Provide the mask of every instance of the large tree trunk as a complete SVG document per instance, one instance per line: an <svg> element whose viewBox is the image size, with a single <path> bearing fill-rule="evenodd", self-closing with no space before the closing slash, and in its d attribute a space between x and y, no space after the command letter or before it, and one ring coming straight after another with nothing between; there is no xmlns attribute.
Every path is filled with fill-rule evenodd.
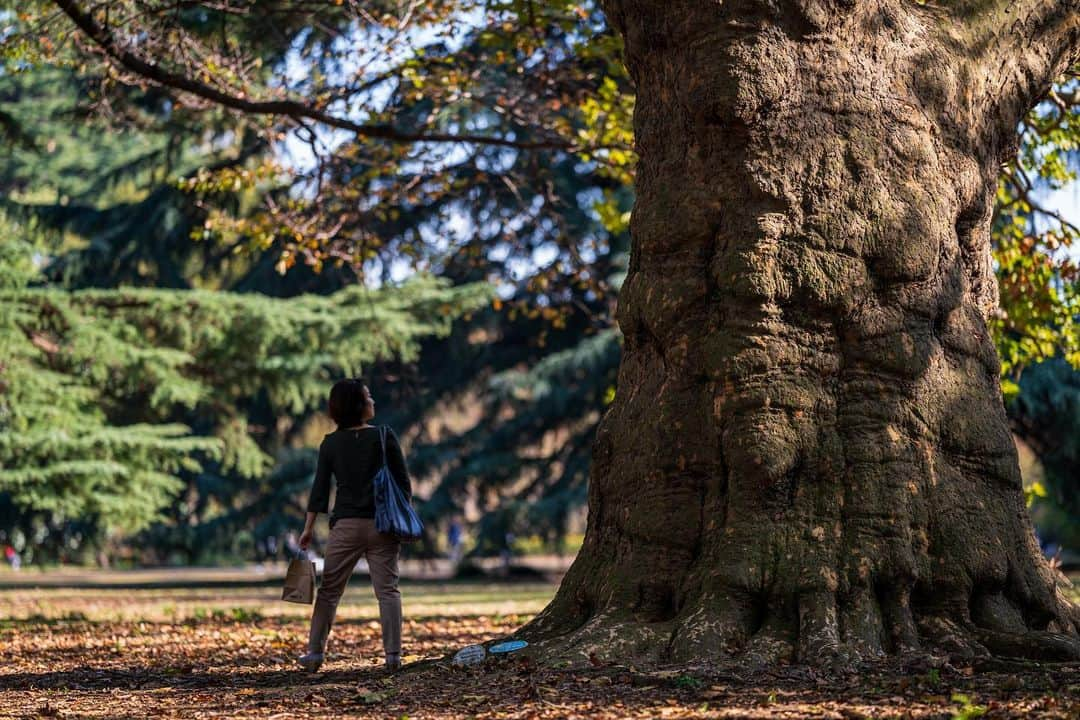
<svg viewBox="0 0 1080 720"><path fill-rule="evenodd" d="M999 167L1015 149L1015 124L1074 56L1077 39L1076 2L950 3L945 10L906 1L816 0L610 0L607 13L626 41L627 62L638 91L635 129L639 152L631 266L620 297L619 320L626 339L616 400L597 433L586 543L552 604L524 632L573 653L679 659L744 651L763 661L865 657L937 646L957 652L1080 657L1080 614L1065 600L1038 549L1023 501L1017 458L1002 405L998 362L985 319L997 306L989 249L989 225Z"/></svg>

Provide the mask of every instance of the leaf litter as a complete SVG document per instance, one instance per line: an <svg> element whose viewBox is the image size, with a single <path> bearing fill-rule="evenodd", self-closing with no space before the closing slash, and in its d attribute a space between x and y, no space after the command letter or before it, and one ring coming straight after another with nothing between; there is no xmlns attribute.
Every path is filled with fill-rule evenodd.
<svg viewBox="0 0 1080 720"><path fill-rule="evenodd" d="M464 646L506 636L526 620L528 615L469 614L465 607L405 620L406 670L389 676L381 667L378 625L366 617L346 617L334 628L328 660L317 675L299 672L292 660L302 649L307 627L303 615L279 615L258 605L235 612L214 612L184 619L148 610L142 618L104 612L91 619L81 614L49 615L48 596L40 592L5 595L6 619L0 626L0 718L150 717L239 718L339 717L432 719L469 718L525 719L590 718L605 720L628 718L904 718L1033 718L1080 719L1080 665L1017 663L935 667L913 670L911 666L881 664L844 675L824 676L806 667L784 666L756 674L699 665L646 668L586 656L575 666L544 666L525 656L465 669L450 667L447 657ZM97 600L98 604L137 602L141 589ZM17 604L33 601L33 613Z"/></svg>

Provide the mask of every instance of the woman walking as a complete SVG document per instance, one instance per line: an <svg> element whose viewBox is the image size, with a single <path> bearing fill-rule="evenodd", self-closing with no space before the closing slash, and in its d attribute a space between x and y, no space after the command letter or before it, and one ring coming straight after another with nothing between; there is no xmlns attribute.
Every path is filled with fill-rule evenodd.
<svg viewBox="0 0 1080 720"><path fill-rule="evenodd" d="M305 528L299 539L299 546L306 551L310 544L317 514L328 512L331 474L335 479L337 490L325 555L322 584L317 594L311 623L308 652L297 660L309 672L316 672L324 660L326 644L338 604L353 570L360 557L366 557L375 594L378 602L386 669L400 669L402 614L398 578L399 538L376 531L373 479L383 463L383 449L379 430L368 422L375 417L374 402L368 388L357 379L338 381L330 391L329 412L338 429L327 435L320 446L316 474L307 509ZM411 485L402 451L394 432L386 432L385 450L386 459L394 479L407 497L411 498Z"/></svg>

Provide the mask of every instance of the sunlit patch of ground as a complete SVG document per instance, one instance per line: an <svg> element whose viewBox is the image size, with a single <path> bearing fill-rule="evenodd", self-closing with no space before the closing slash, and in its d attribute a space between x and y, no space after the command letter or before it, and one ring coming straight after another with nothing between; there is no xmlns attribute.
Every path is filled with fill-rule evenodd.
<svg viewBox="0 0 1080 720"><path fill-rule="evenodd" d="M310 607L280 601L281 587L274 585L232 588L73 588L0 588L0 622L29 619L128 622L146 621L175 622L213 618L225 619L274 618L286 621L309 617ZM545 583L503 585L421 584L403 583L401 587L406 612L413 617L440 615L532 615L544 607L553 595L555 586ZM350 586L337 615L342 620L377 619L378 612L367 578L358 578Z"/></svg>
<svg viewBox="0 0 1080 720"><path fill-rule="evenodd" d="M986 717L1080 718L1080 666L1001 666L990 671L960 667L906 672L869 670L839 678L824 678L805 668L792 667L748 677L697 667L660 669L637 667L633 659L568 668L540 668L518 661L472 671L452 670L440 659L464 645L506 635L543 607L555 585L404 585L406 652L413 668L390 678L379 671L379 633L369 587L360 579L346 596L324 670L314 676L297 672L291 662L303 647L308 607L279 602L276 586L221 588L20 588L0 590L0 717L218 717L525 718L974 718L984 709Z"/></svg>

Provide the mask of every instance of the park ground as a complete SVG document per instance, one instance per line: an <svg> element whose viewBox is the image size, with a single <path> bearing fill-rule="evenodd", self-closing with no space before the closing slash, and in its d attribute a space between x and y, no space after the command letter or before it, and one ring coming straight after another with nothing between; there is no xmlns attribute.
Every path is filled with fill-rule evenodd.
<svg viewBox="0 0 1080 720"><path fill-rule="evenodd" d="M701 667L649 668L636 666L633 657L614 663L585 660L575 667L543 667L518 659L470 670L453 669L444 657L462 646L507 635L541 609L556 589L553 581L516 583L405 581L407 670L390 677L380 671L377 613L364 577L357 577L345 596L324 670L316 675L299 674L291 663L303 644L309 607L280 602L275 571L246 571L13 574L0 572L0 718L74 718L229 717L290 719L311 717L424 718L950 718L1080 718L1080 666L1019 664L1000 661L978 665L880 666L829 678L797 665L748 676Z"/></svg>

